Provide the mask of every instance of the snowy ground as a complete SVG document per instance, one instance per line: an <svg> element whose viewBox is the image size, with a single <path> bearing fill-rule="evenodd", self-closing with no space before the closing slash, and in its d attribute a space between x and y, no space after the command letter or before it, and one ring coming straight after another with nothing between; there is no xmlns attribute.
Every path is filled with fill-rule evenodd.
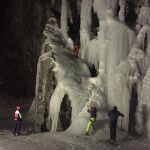
<svg viewBox="0 0 150 150"><path fill-rule="evenodd" d="M29 149L36 150L113 150L119 150L117 149L124 150L149 150L150 148L150 141L147 139L139 139L131 137L125 137L120 140L118 140L118 144L114 146L115 145L110 145L106 140L102 140L95 138L92 137L94 136L74 136L63 133L65 132L60 132L54 133L48 132L28 135L23 131L21 136L18 136L14 137L10 130L1 130L0 133L0 150L31 150Z"/></svg>
<svg viewBox="0 0 150 150"><path fill-rule="evenodd" d="M48 132L35 134L26 134L26 129L32 128L31 124L30 126L24 123L24 121L23 120L22 129L22 134L23 135L14 137L11 130L13 122L12 123L12 118L4 118L0 117L0 150L149 150L150 148L150 143L149 139L139 139L127 136L124 132L117 131L118 142L117 146L111 145L105 140L103 139L108 139L109 135L109 129L107 128L102 132L96 132L96 135L92 136L83 136L85 135L79 136L75 136L69 135L63 132L59 132L55 133ZM2 111L2 105L0 108ZM98 135L102 135L101 137Z"/></svg>

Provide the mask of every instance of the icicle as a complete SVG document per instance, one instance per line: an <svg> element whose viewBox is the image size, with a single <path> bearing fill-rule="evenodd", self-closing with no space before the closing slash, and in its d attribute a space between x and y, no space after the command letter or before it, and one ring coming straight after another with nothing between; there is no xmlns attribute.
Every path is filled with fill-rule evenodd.
<svg viewBox="0 0 150 150"><path fill-rule="evenodd" d="M97 70L98 68L98 64L99 66L98 62L99 64L98 57L98 43L97 39L93 39L93 40L89 42L88 47L89 51L88 49L88 55L87 59L88 57L88 61L91 65L94 64L95 66Z"/></svg>
<svg viewBox="0 0 150 150"><path fill-rule="evenodd" d="M93 7L95 12L97 12L99 19L100 20L101 19L105 19L106 14L106 10L109 9L113 10L112 11L112 14L115 15L117 15L117 11L118 1L120 0L94 0Z"/></svg>
<svg viewBox="0 0 150 150"><path fill-rule="evenodd" d="M67 5L67 0L62 0L61 14L61 30L63 35L66 40L67 40L68 36L68 11L67 7L68 3Z"/></svg>
<svg viewBox="0 0 150 150"><path fill-rule="evenodd" d="M50 113L49 119L49 123L51 119L52 123L51 131L56 131L57 129L59 115L61 103L65 94L65 92L63 88L59 88L62 86L59 87L59 85L57 85L57 89L56 87L55 91L52 96L49 106L50 110L49 108L49 115Z"/></svg>
<svg viewBox="0 0 150 150"><path fill-rule="evenodd" d="M81 48L81 58L83 59L87 59L87 56L86 56L88 48L88 44L90 39L91 21L91 12L92 4L92 0L82 0L81 7L81 21L80 32Z"/></svg>
<svg viewBox="0 0 150 150"><path fill-rule="evenodd" d="M97 13L99 20L104 19L105 19L105 15L107 6L106 4L106 0L94 0L93 5L94 11Z"/></svg>
<svg viewBox="0 0 150 150"><path fill-rule="evenodd" d="M144 6L142 6L140 10L140 13L139 13L137 21L138 25L142 26L147 24L150 25L150 7Z"/></svg>
<svg viewBox="0 0 150 150"><path fill-rule="evenodd" d="M69 3L68 4L68 18L70 21L70 23L73 23L72 13L71 10Z"/></svg>
<svg viewBox="0 0 150 150"><path fill-rule="evenodd" d="M136 117L137 117L136 120L137 120L136 125L136 130L139 134L143 134L143 133L149 136L148 137L149 139L150 135L150 119L149 115L150 111L150 104L149 100L150 94L150 67L149 67L143 80L143 83L141 91L141 99L139 99L138 103L138 107ZM143 118L147 118L144 121L143 123Z"/></svg>
<svg viewBox="0 0 150 150"><path fill-rule="evenodd" d="M80 11L81 7L80 9L81 3L81 1L79 0L76 1L76 5L77 9L79 15L80 13Z"/></svg>
<svg viewBox="0 0 150 150"><path fill-rule="evenodd" d="M107 8L110 9L112 9L113 15L117 15L117 11L118 1L120 0L106 0L107 4Z"/></svg>
<svg viewBox="0 0 150 150"><path fill-rule="evenodd" d="M107 70L107 73L115 72L115 69L119 62L126 59L126 58L128 54L130 46L131 47L134 37L134 32L129 29L128 27L117 21L113 18L113 14L111 9L108 9L106 13L106 21L104 20L101 21L100 32L99 30L98 39L98 48L99 60L100 64L103 64Z"/></svg>
<svg viewBox="0 0 150 150"><path fill-rule="evenodd" d="M100 21L100 29L98 35L97 44L92 44L96 47L93 53L94 54L90 53L88 54L92 54L87 57L91 59L96 62L96 60L93 59L97 59L97 63L98 61L99 63L99 69L100 73L102 72L101 76L105 76L106 87L107 95L107 101L109 106L117 105L126 116L124 119L122 127L127 130L128 126L128 120L129 110L128 112L129 104L129 99L130 99L129 95L129 91L127 85L127 77L128 70L127 73L128 68L125 62L124 64L119 66L126 66L124 67L119 67L119 69L118 73L116 75L117 69L118 67L121 62L126 60L128 54L132 44L135 36L133 31L131 30L125 25L114 19L114 14L111 8L106 11L106 19ZM125 71L124 71L120 70L120 68L127 68ZM126 107L125 108L122 106L126 105ZM118 85L116 86L114 88L114 85ZM93 41L90 42L94 42L94 39Z"/></svg>
<svg viewBox="0 0 150 150"><path fill-rule="evenodd" d="M120 11L119 12L119 17L120 21L125 22L125 10L126 4L126 0L119 0Z"/></svg>
<svg viewBox="0 0 150 150"><path fill-rule="evenodd" d="M147 33L145 33L143 45L143 50L146 51L147 45L147 39L148 37Z"/></svg>

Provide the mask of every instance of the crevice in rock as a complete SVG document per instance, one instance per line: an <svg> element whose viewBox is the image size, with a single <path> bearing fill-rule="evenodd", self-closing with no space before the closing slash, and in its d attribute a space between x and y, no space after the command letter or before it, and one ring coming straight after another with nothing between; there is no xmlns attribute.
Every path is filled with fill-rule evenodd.
<svg viewBox="0 0 150 150"><path fill-rule="evenodd" d="M91 77L97 77L98 73L98 72L94 64L93 63L90 67L89 65L90 74L91 72Z"/></svg>
<svg viewBox="0 0 150 150"><path fill-rule="evenodd" d="M143 105L142 108L142 117L143 131L143 135L146 136L148 135L148 113L149 115L148 110L148 106L147 105Z"/></svg>
<svg viewBox="0 0 150 150"><path fill-rule="evenodd" d="M135 24L136 24L137 14L135 12L135 7L136 7L134 3L132 1L128 1L127 3L126 12L125 22L131 27L134 28Z"/></svg>
<svg viewBox="0 0 150 150"><path fill-rule="evenodd" d="M93 37L94 39L96 35L97 37L97 32L99 29L99 20L97 14L98 13L95 13L93 8L92 6L92 11L91 9L92 13L91 19L92 17L91 31L93 33Z"/></svg>
<svg viewBox="0 0 150 150"><path fill-rule="evenodd" d="M44 116L44 121L42 125L41 126L41 131L44 132L48 131L47 126L47 120L48 114L47 105L46 103Z"/></svg>
<svg viewBox="0 0 150 150"><path fill-rule="evenodd" d="M134 84L132 88L132 90L130 102L129 118L129 131L131 135L136 135L135 127L136 123L136 116L135 116L138 103L138 95L137 88L137 84Z"/></svg>
<svg viewBox="0 0 150 150"><path fill-rule="evenodd" d="M78 12L76 4L76 1L69 0L69 4L71 9L72 19L72 23L69 19L68 22L69 29L68 34L70 37L71 37L75 44L80 45L80 14Z"/></svg>

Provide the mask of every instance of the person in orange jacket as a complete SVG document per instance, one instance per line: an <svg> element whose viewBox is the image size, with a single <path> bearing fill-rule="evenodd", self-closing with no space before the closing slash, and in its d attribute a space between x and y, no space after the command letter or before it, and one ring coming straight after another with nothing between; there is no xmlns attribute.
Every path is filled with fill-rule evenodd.
<svg viewBox="0 0 150 150"><path fill-rule="evenodd" d="M16 106L16 109L14 115L13 122L14 120L13 127L13 132L14 136L15 136L17 132L17 135L20 135L21 126L22 116L20 112L20 106Z"/></svg>

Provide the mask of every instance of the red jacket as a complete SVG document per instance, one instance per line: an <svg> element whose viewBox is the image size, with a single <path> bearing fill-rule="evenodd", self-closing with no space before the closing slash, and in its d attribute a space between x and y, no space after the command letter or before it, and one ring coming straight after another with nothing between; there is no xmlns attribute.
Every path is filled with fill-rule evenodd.
<svg viewBox="0 0 150 150"><path fill-rule="evenodd" d="M16 110L14 114L14 120L16 121L22 118L21 113L20 114L19 110Z"/></svg>

